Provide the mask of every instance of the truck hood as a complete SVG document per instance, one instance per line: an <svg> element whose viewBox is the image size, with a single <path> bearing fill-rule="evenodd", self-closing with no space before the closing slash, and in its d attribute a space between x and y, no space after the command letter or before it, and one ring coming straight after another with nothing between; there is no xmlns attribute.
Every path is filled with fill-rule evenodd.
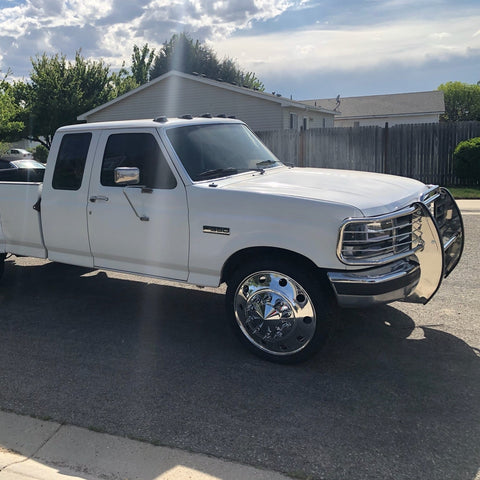
<svg viewBox="0 0 480 480"><path fill-rule="evenodd" d="M357 208L366 216L373 216L391 212L404 207L419 199L421 195L427 188L423 183L409 178L366 172L313 168L277 168L270 170L266 170L264 175L256 174L247 178L236 176L217 183L217 187L238 191L303 198L329 203L342 204Z"/></svg>

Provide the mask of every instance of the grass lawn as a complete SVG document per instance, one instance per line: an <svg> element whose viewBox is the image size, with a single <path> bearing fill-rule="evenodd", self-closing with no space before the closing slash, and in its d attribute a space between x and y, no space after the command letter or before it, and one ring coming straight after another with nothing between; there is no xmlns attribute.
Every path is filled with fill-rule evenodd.
<svg viewBox="0 0 480 480"><path fill-rule="evenodd" d="M451 192L455 199L480 199L480 187L458 187L448 187L449 191Z"/></svg>

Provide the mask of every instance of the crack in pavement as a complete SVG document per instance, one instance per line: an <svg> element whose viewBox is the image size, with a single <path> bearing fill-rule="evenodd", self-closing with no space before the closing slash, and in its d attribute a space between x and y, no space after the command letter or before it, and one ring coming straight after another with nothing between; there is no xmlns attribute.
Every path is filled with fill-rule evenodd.
<svg viewBox="0 0 480 480"><path fill-rule="evenodd" d="M20 460L9 463L2 467L0 465L0 472L4 471L9 468L15 465L21 464L29 460L33 460L40 450L49 442L54 438L65 425L63 423L58 425L58 426L40 445L35 451L28 456L26 456L19 452L13 450L7 449L2 449L10 453L24 457Z"/></svg>

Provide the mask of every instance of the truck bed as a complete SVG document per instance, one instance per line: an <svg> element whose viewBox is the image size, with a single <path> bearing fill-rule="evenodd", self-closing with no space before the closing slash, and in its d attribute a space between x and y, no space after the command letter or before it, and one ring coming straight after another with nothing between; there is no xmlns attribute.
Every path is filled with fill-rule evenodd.
<svg viewBox="0 0 480 480"><path fill-rule="evenodd" d="M44 244L41 223L40 213L33 208L40 198L42 187L42 183L18 182L0 182L0 250L4 253L14 253L18 255L32 256L40 258L46 258L47 254Z"/></svg>

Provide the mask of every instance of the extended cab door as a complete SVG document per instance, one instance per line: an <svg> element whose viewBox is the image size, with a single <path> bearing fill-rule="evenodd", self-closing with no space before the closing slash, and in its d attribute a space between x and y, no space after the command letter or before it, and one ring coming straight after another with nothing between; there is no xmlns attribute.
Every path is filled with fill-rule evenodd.
<svg viewBox="0 0 480 480"><path fill-rule="evenodd" d="M160 141L156 128L133 129L105 130L100 137L91 177L87 211L90 246L95 267L132 272L180 280L186 280L188 276L188 260L189 236L187 202L185 189L183 184L162 150ZM118 167L137 167L140 171L140 184L132 186L119 186L114 183L114 170Z"/></svg>
<svg viewBox="0 0 480 480"><path fill-rule="evenodd" d="M83 131L76 129L56 132L49 156L49 164L55 162L52 168L47 168L44 180L41 201L41 216L44 239L50 260L89 267L93 267L93 261L90 250L87 226L87 199L91 169L95 156L95 148L99 135L99 131Z"/></svg>

